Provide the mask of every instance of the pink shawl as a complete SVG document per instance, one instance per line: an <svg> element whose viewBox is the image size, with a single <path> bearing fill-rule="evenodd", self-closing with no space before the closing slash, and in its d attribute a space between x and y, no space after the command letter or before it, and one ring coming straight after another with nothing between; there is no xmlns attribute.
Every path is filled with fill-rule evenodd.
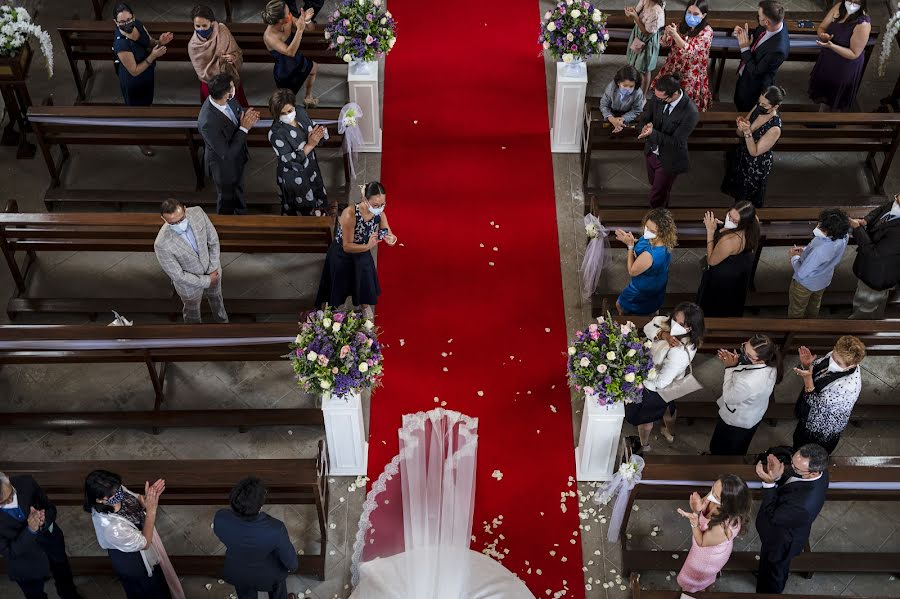
<svg viewBox="0 0 900 599"><path fill-rule="evenodd" d="M214 75L225 72L233 76L235 81L235 86L240 85L240 72L242 65L242 52L227 27L219 22L212 22L213 31L209 38L205 40L195 33L191 36L188 46L189 56L198 76L201 81L208 82ZM234 64L229 63L221 56L231 53L234 57Z"/></svg>
<svg viewBox="0 0 900 599"><path fill-rule="evenodd" d="M157 531L154 528L154 533L152 537L151 545L156 552L160 560L159 564L167 583L171 595L173 599L185 599L185 595L179 579L175 572Z"/></svg>

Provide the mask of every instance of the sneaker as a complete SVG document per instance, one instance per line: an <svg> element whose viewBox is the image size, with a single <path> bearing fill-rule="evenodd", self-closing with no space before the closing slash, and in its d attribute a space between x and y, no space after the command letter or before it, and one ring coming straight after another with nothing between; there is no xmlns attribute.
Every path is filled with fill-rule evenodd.
<svg viewBox="0 0 900 599"><path fill-rule="evenodd" d="M661 435L670 443L674 442L674 435L670 434L667 429L664 427L660 430Z"/></svg>

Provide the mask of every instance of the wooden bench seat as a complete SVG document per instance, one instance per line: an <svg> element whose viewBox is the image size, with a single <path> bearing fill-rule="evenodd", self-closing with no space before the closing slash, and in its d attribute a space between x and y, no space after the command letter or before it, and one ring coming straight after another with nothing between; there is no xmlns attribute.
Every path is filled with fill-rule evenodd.
<svg viewBox="0 0 900 599"><path fill-rule="evenodd" d="M851 423L858 426L865 422L880 421L900 421L900 409L897 405L857 403L854 408L850 418ZM679 420L686 420L689 425L696 419L706 420L716 419L718 412L718 407L714 401L698 401L687 398L678 402L678 414ZM769 406L762 419L774 427L778 420L791 420L795 419L793 403L775 403L770 400Z"/></svg>
<svg viewBox="0 0 900 599"><path fill-rule="evenodd" d="M596 214L599 210L607 208L642 208L646 211L650 209L647 192L610 191L596 188L587 188L584 194L584 214L592 213ZM735 203L733 198L715 190L710 192L682 193L670 195L669 208L688 208L708 210L727 210ZM806 204L799 204L797 195L788 195L766 194L765 204L766 208L807 208L811 210L819 210L832 207L831 205L814 206ZM888 196L877 194L854 194L852 198L854 206L877 206L889 200Z"/></svg>
<svg viewBox="0 0 900 599"><path fill-rule="evenodd" d="M687 595L695 599L834 599L835 595L809 594L774 594L752 593L718 592L694 592ZM630 579L631 599L681 599L683 596L681 591L643 590L640 585L640 573L632 572ZM872 596L867 599L889 599L885 596ZM842 595L845 599L864 599L861 597L854 597Z"/></svg>
<svg viewBox="0 0 900 599"><path fill-rule="evenodd" d="M113 207L120 211L124 206L146 209L157 209L163 200L170 198L177 198L187 206L199 206L214 211L217 205L217 198L214 190L200 191L173 191L129 190L126 195L121 189L67 189L59 187L48 189L43 198L46 209L51 212L56 209L65 210L73 207L82 208ZM269 192L252 192L243 194L249 210L256 209L266 213L280 213L280 200L275 189Z"/></svg>
<svg viewBox="0 0 900 599"><path fill-rule="evenodd" d="M324 442L320 440L315 458L307 459L194 460L149 460L119 461L104 460L37 462L8 462L2 465L7 476L26 474L33 476L57 506L82 506L85 475L96 469L106 469L121 475L124 485L132 489L142 489L145 481L166 478L166 491L161 502L165 505L228 505L230 489L245 476L257 476L266 484L268 491L266 503L270 505L289 504L314 505L317 513L321 546L318 555L299 554L299 574L324 580L328 524L329 488L328 481L329 467ZM179 575L220 576L223 556L171 556L172 561ZM69 557L74 575L112 575L109 557ZM5 573L6 559L0 562L0 573ZM210 523L196 523L207 527Z"/></svg>

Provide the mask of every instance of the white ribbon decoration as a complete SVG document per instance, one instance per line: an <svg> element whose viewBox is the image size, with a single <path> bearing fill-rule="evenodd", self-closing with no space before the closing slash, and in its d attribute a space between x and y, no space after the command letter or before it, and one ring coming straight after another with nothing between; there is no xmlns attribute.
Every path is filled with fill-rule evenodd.
<svg viewBox="0 0 900 599"><path fill-rule="evenodd" d="M583 283L582 288L582 298L586 300L590 298L596 290L603 268L607 266L611 258L607 251L610 246L608 236L609 232L595 215L587 214L584 218L585 231L596 231L596 236L592 237L587 245L581 269Z"/></svg>
<svg viewBox="0 0 900 599"><path fill-rule="evenodd" d="M360 107L357 103L351 102L344 105L341 110L338 121L338 133L343 134L342 150L344 154L348 154L351 172L351 175L355 178L354 156L365 141L359 128L358 123L358 119L364 117Z"/></svg>
<svg viewBox="0 0 900 599"><path fill-rule="evenodd" d="M612 479L599 488L594 500L599 505L607 505L611 499L615 498L613 512L610 517L607 537L610 542L615 542L618 538L621 527L626 511L631 491L641 480L643 468L645 463L642 457L633 454L629 461L621 464L617 473Z"/></svg>

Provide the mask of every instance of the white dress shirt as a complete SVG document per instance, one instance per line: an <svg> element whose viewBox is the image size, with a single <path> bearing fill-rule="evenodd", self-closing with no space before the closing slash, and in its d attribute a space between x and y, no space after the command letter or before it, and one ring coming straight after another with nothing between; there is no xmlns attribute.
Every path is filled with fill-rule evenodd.
<svg viewBox="0 0 900 599"><path fill-rule="evenodd" d="M767 41L772 37L782 31L784 26L783 21L776 30L772 31L766 30L758 43L754 43L752 39L750 41L750 46L741 49L741 52L750 52L752 48L756 47L757 48L763 44ZM738 75L741 75L744 69L744 63L739 68Z"/></svg>

